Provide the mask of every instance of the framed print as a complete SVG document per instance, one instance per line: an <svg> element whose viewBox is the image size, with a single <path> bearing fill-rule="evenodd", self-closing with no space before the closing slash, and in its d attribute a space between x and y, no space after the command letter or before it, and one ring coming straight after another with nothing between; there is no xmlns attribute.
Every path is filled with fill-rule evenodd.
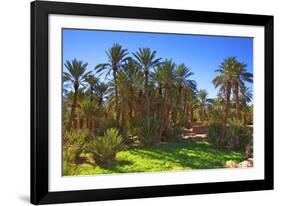
<svg viewBox="0 0 281 206"><path fill-rule="evenodd" d="M218 193L273 189L273 16L146 8L56 2L34 1L31 5L31 204L43 204L169 196Z"/></svg>

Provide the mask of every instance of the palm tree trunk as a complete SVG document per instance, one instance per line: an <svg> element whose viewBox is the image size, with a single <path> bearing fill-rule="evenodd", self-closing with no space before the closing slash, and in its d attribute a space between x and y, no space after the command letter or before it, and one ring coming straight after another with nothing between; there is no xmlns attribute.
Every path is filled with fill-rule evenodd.
<svg viewBox="0 0 281 206"><path fill-rule="evenodd" d="M117 128L119 128L120 111L119 106L119 101L118 90L117 83L116 70L114 70L113 73L114 78L114 82L115 86L114 84L115 92L115 106L116 114Z"/></svg>
<svg viewBox="0 0 281 206"><path fill-rule="evenodd" d="M127 122L127 110L125 101L122 101L122 134L124 139L128 138L127 137L126 131L127 125L126 126Z"/></svg>
<svg viewBox="0 0 281 206"><path fill-rule="evenodd" d="M194 119L194 109L192 104L190 107L190 122L192 123Z"/></svg>
<svg viewBox="0 0 281 206"><path fill-rule="evenodd" d="M184 123L186 124L183 126L189 128L190 124L189 125L190 115L190 104L188 103L186 104L185 105L185 112L182 114L185 114L185 122Z"/></svg>
<svg viewBox="0 0 281 206"><path fill-rule="evenodd" d="M90 101L93 102L93 89L92 84L90 90L91 92L90 97Z"/></svg>
<svg viewBox="0 0 281 206"><path fill-rule="evenodd" d="M235 102L236 118L239 120L241 120L241 115L239 101L239 91L238 82L235 82L234 88Z"/></svg>
<svg viewBox="0 0 281 206"><path fill-rule="evenodd" d="M224 124L226 125L228 121L229 114L230 108L230 99L231 87L230 82L227 82L226 85L226 102L225 111Z"/></svg>
<svg viewBox="0 0 281 206"><path fill-rule="evenodd" d="M145 110L146 116L149 116L150 114L150 105L149 96L148 81L148 72L149 71L145 70Z"/></svg>
<svg viewBox="0 0 281 206"><path fill-rule="evenodd" d="M75 110L77 105L77 101L78 87L80 85L74 85L74 89L73 100L71 110L70 118L66 129L69 130L70 130L73 125L75 126L75 124L73 124L75 116Z"/></svg>
<svg viewBox="0 0 281 206"><path fill-rule="evenodd" d="M173 109L172 112L171 116L172 114L172 120L174 124L175 127L177 120L177 113L176 109Z"/></svg>
<svg viewBox="0 0 281 206"><path fill-rule="evenodd" d="M132 108L131 107L133 114L134 112L134 115L137 121L140 119L140 113L137 108L136 101L134 95L132 95L131 100L131 104L132 102L131 106Z"/></svg>
<svg viewBox="0 0 281 206"><path fill-rule="evenodd" d="M200 114L200 120L203 121L203 106L201 105L200 111L201 109Z"/></svg>
<svg viewBox="0 0 281 206"><path fill-rule="evenodd" d="M161 139L162 134L164 131L164 123L165 109L166 105L164 99L165 98L161 98L160 104L159 117L160 123L159 127L159 131L157 139L157 141L155 142L159 143Z"/></svg>

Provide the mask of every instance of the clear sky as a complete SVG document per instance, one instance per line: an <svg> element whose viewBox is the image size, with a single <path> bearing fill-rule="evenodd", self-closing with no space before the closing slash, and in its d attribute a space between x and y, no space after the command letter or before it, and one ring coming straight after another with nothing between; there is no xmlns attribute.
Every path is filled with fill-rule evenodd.
<svg viewBox="0 0 281 206"><path fill-rule="evenodd" d="M94 67L98 64L107 62L107 56L105 52L115 43L119 43L131 53L137 51L138 48L147 47L157 51L157 57L172 59L178 64L185 63L191 70L195 74L190 78L196 81L198 85L198 89L206 89L209 94L209 98L213 98L217 95L217 91L212 83L212 81L216 75L215 71L223 60L224 59L230 56L236 56L238 60L248 65L246 69L249 72L253 72L253 38L247 38L215 36L210 36L178 34L145 33L137 32L121 32L86 30L81 30L63 29L63 63L67 60L77 59L88 63L88 69L94 71ZM247 86L252 87L252 85L247 84Z"/></svg>

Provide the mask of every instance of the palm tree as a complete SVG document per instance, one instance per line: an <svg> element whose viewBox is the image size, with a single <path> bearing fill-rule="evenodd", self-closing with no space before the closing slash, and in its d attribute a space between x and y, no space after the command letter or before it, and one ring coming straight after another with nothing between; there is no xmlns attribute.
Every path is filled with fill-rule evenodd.
<svg viewBox="0 0 281 206"><path fill-rule="evenodd" d="M219 92L219 94L222 94L225 98L226 102L225 109L224 122L226 126L228 120L230 108L230 102L231 90L234 77L235 74L234 73L235 66L237 65L237 62L235 57L228 57L228 58L224 60L221 64L218 69L214 70L219 73L219 75L215 77L215 78L212 82L215 86L215 88L220 87Z"/></svg>
<svg viewBox="0 0 281 206"><path fill-rule="evenodd" d="M206 108L212 101L211 99L207 98L208 94L207 90L199 90L198 95L198 101L200 109L200 120L203 121L205 120L206 114Z"/></svg>
<svg viewBox="0 0 281 206"><path fill-rule="evenodd" d="M252 96L252 90L250 88L243 86L240 91L240 99L241 111L242 115L241 113L241 118L244 124L248 123L246 122L246 118L247 114L251 113L252 112L251 109L252 111L252 106L249 106L248 103L251 102L253 97Z"/></svg>
<svg viewBox="0 0 281 206"><path fill-rule="evenodd" d="M94 118L97 114L98 113L98 109L95 103L91 101L87 100L81 101L79 109L81 117L86 120L86 126L91 132L93 129L93 122ZM95 132L94 133L95 135Z"/></svg>
<svg viewBox="0 0 281 206"><path fill-rule="evenodd" d="M124 62L127 58L126 58L128 54L127 49L122 48L122 47L120 44L116 43L106 52L108 59L108 63L106 63L98 64L95 68L97 71L97 73L104 71L106 71L106 73L105 78L112 73L113 73L115 98L115 107L116 113L117 127L119 127L120 110L119 107L118 91L117 80L117 73L118 71L121 67Z"/></svg>
<svg viewBox="0 0 281 206"><path fill-rule="evenodd" d="M143 70L145 79L144 80L145 98L145 111L147 116L149 116L150 112L149 90L149 84L148 86L149 80L149 71L151 68L155 68L157 66L161 64L161 58L156 58L156 51L151 51L150 48L139 48L139 50L135 53L133 53L133 57L134 56L136 61L139 65L141 68Z"/></svg>
<svg viewBox="0 0 281 206"><path fill-rule="evenodd" d="M137 97L138 93L141 89L141 86L143 82L143 74L139 67L139 66L133 59L129 58L123 66L123 70L127 80L129 97L129 114L131 118L132 116L133 112L137 120L139 120L140 114L139 108L137 108Z"/></svg>
<svg viewBox="0 0 281 206"><path fill-rule="evenodd" d="M94 86L98 83L99 79L92 74L90 74L90 76L89 74L85 80L89 85L90 95L90 100L92 103L93 99Z"/></svg>
<svg viewBox="0 0 281 206"><path fill-rule="evenodd" d="M179 91L185 86L187 86L193 89L197 88L196 87L196 82L193 80L188 79L195 73L191 72L191 69L186 66L186 65L182 63L183 64L178 65L175 71L176 73L176 80L179 90Z"/></svg>
<svg viewBox="0 0 281 206"><path fill-rule="evenodd" d="M83 84L83 83L87 77L91 72L86 72L88 63L84 63L81 61L76 60L78 59L72 59L74 60L70 61L67 60L65 64L64 64L67 70L66 72L63 72L63 78L65 81L69 81L72 82L74 91L73 98L73 100L71 108L70 118L66 129L68 130L72 127L75 116L75 110L77 106L77 99L78 89L81 84Z"/></svg>
<svg viewBox="0 0 281 206"><path fill-rule="evenodd" d="M159 115L160 119L160 123L158 141L159 141L161 137L163 132L167 129L169 121L169 115L170 111L173 101L173 86L175 82L175 67L176 67L175 63L171 60L165 60L162 64L157 67L153 76L159 88L159 94L161 95L160 106L160 113Z"/></svg>
<svg viewBox="0 0 281 206"><path fill-rule="evenodd" d="M188 95L190 91L188 90L196 90L196 85L197 85L195 81L189 79L194 73L190 71L192 70L185 65L184 63L181 64L177 66L175 71L176 77L175 82L176 80L176 85L178 89L178 98L179 98L177 102L178 107L177 110L179 111L180 117L180 121L183 126L187 126L185 125L187 124L189 115L187 114L190 106L187 107L186 104L188 101Z"/></svg>
<svg viewBox="0 0 281 206"><path fill-rule="evenodd" d="M117 83L119 90L120 100L121 115L122 119L121 120L122 135L126 140L127 134L127 116L128 110L129 94L129 86L127 77L125 71L120 71L117 76Z"/></svg>
<svg viewBox="0 0 281 206"><path fill-rule="evenodd" d="M236 118L239 120L241 120L240 103L239 96L240 90L242 90L244 86L244 82L248 82L252 83L253 81L253 77L252 73L247 72L245 68L246 68L247 65L239 62L237 62L234 68L233 88L233 91L235 100L235 104Z"/></svg>
<svg viewBox="0 0 281 206"><path fill-rule="evenodd" d="M93 89L93 92L94 90L98 98L98 105L101 107L103 103L103 100L108 88L108 85L106 83L102 82L98 82L97 85L96 83Z"/></svg>

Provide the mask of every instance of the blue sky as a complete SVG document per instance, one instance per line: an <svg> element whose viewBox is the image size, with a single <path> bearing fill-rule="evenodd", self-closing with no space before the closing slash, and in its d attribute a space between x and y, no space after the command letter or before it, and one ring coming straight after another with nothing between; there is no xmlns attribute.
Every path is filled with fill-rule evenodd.
<svg viewBox="0 0 281 206"><path fill-rule="evenodd" d="M217 90L211 82L216 75L215 71L223 60L224 59L230 56L236 56L238 60L248 65L247 71L253 72L253 38L248 38L230 37L174 34L149 33L133 32L121 32L86 30L81 30L63 29L63 63L67 60L77 59L88 63L88 69L94 71L94 67L98 64L107 62L107 57L105 52L115 43L119 43L131 53L137 51L138 48L147 47L157 51L157 57L172 59L178 64L185 63L191 70L195 74L190 78L196 81L198 85L198 89L206 89L211 99L217 95ZM252 87L252 85L247 84L247 86Z"/></svg>

